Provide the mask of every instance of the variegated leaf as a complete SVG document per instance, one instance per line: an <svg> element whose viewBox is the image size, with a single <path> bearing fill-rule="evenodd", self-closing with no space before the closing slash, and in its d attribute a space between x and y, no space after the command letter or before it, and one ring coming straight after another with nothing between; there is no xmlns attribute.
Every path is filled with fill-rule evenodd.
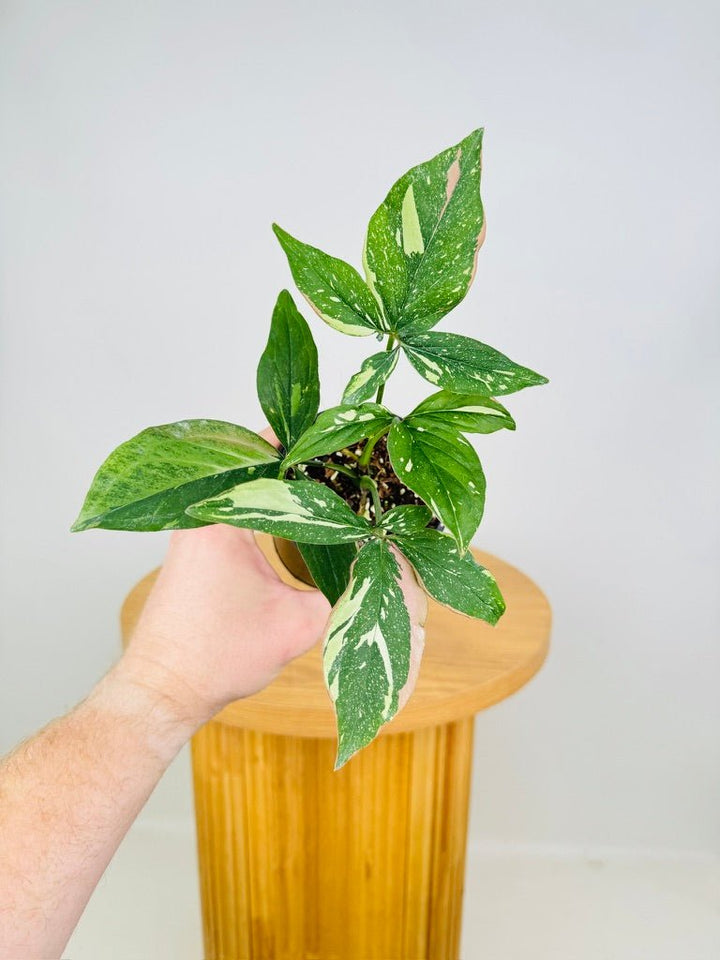
<svg viewBox="0 0 720 960"><path fill-rule="evenodd" d="M355 444L361 440L375 435L390 426L394 418L392 414L382 406L374 403L367 403L359 406L341 405L321 412L314 423L297 442L287 455L282 466L287 469L292 466Z"/></svg>
<svg viewBox="0 0 720 960"><path fill-rule="evenodd" d="M397 364L399 353L397 348L390 351L385 351L372 355L364 360L359 371L352 376L345 389L342 400L343 404L355 404L370 400L375 396L379 388L385 383Z"/></svg>
<svg viewBox="0 0 720 960"><path fill-rule="evenodd" d="M338 731L338 748L336 769L340 768L352 755L372 741L381 726L392 718L398 710L398 696L408 678L411 642L410 618L400 586L401 571L396 558L386 541L373 539L361 549L351 571L350 583L331 613L323 645L323 663L326 682L336 710Z"/></svg>
<svg viewBox="0 0 720 960"><path fill-rule="evenodd" d="M505 604L496 582L490 571L478 564L470 552L461 555L454 540L449 536L431 528L408 535L392 535L398 547L414 568L426 592L437 601L463 614L495 624L505 610Z"/></svg>
<svg viewBox="0 0 720 960"><path fill-rule="evenodd" d="M298 548L315 583L333 606L347 587L350 576L350 570L357 553L355 543L327 545L321 544L299 543Z"/></svg>
<svg viewBox="0 0 720 960"><path fill-rule="evenodd" d="M324 321L341 332L354 336L366 336L384 329L381 310L372 292L354 267L296 239L278 226L273 224L273 229L287 256L290 268L296 284L311 306Z"/></svg>
<svg viewBox="0 0 720 960"><path fill-rule="evenodd" d="M388 435L388 451L393 468L400 479L424 501L455 538L461 551L465 552L482 519L485 496L485 478L476 452L466 439L451 426L438 423L431 430L403 422L395 422Z"/></svg>
<svg viewBox="0 0 720 960"><path fill-rule="evenodd" d="M366 519L354 513L344 501L328 487L316 482L261 479L226 490L221 496L205 500L188 508L188 515L207 522L222 523L258 530L299 543L334 544L351 542L371 535L371 527Z"/></svg>
<svg viewBox="0 0 720 960"><path fill-rule="evenodd" d="M432 430L437 423L451 424L463 432L488 434L503 428L514 430L516 426L511 414L498 402L487 396L479 394L460 394L442 390L425 399L405 418L406 422Z"/></svg>
<svg viewBox="0 0 720 960"><path fill-rule="evenodd" d="M519 365L495 349L474 339L456 334L431 331L426 333L414 334L403 339L403 347L408 358L419 373L430 382L457 393L483 393L493 396L509 394L530 386L541 385L548 382L547 378L525 367Z"/></svg>
<svg viewBox="0 0 720 960"><path fill-rule="evenodd" d="M473 279L477 252L482 241L484 220L480 190L482 130L476 130L458 144L444 151L429 161L413 168L397 181L371 219L367 233L363 259L368 283L382 301L392 330L428 330L464 298Z"/></svg>
<svg viewBox="0 0 720 960"><path fill-rule="evenodd" d="M272 317L268 343L260 359L257 372L257 389L259 401L271 427L286 450L312 424L318 412L320 392L317 351L309 326L297 309L289 291L283 290L279 295Z"/></svg>
<svg viewBox="0 0 720 960"><path fill-rule="evenodd" d="M274 461L277 472L279 453L273 446L257 434L240 426L216 420L189 420L148 428L114 450L97 471L80 513L72 528L75 532L97 527L112 529L143 530L173 529L199 525L184 514L185 507L199 498L214 494L241 481L247 474L238 474L234 481L221 474ZM203 481L200 487L188 486Z"/></svg>
<svg viewBox="0 0 720 960"><path fill-rule="evenodd" d="M425 529L432 518L432 511L426 506L420 505L404 504L392 508L384 513L380 519L379 526L393 536L410 536Z"/></svg>

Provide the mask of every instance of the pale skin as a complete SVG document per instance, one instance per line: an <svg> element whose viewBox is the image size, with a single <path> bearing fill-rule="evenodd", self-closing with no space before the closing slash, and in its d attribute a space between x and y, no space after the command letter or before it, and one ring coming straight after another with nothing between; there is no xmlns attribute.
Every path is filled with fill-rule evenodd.
<svg viewBox="0 0 720 960"><path fill-rule="evenodd" d="M129 828L173 758L194 732L228 703L263 689L290 660L305 653L321 636L330 607L317 590L299 590L280 581L248 531L220 525L173 533L163 567L126 652L82 703L21 745L0 764L0 960L55 960L60 957L96 885ZM405 702L414 685L422 649L426 604L408 565L402 560L403 584L413 624L413 667L400 701Z"/></svg>

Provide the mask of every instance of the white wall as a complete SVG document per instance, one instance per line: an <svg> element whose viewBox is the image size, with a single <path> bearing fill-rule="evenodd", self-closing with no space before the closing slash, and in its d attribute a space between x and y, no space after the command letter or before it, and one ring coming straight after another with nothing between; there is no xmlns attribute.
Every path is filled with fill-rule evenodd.
<svg viewBox="0 0 720 960"><path fill-rule="evenodd" d="M443 327L478 336L553 378L550 386L509 398L519 431L478 440L489 480L488 515L477 542L529 571L547 591L555 608L554 646L547 667L528 689L479 718L472 835L479 842L607 844L702 849L718 849L718 467L717 448L719 63L717 6L711 2L421 2L313 3L17 1L3 3L1 24L2 419L0 732L4 749L80 697L117 653L116 609L131 583L162 558L165 536L97 532L74 537L67 533L94 469L112 447L148 424L201 415L261 424L253 379L274 298L290 275L268 225L274 219L324 249L357 262L366 219L396 176L480 124L486 126L484 190L489 228L474 290ZM326 404L330 405L368 347L316 323ZM403 408L427 388L406 366L388 389L388 400Z"/></svg>

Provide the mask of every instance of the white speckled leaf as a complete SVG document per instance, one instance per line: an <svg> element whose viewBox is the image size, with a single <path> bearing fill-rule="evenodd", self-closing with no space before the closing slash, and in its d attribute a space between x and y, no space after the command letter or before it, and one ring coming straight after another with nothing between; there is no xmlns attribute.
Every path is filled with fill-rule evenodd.
<svg viewBox="0 0 720 960"><path fill-rule="evenodd" d="M425 399L405 418L406 422L432 430L437 423L453 425L462 432L488 434L503 428L514 430L516 425L510 413L498 402L487 396L480 394L460 394L442 390Z"/></svg>
<svg viewBox="0 0 720 960"><path fill-rule="evenodd" d="M484 393L491 396L509 394L530 386L540 385L548 382L547 378L525 367L519 365L495 349L474 339L456 334L431 331L404 338L403 347L409 360L420 374L431 383L457 393Z"/></svg>
<svg viewBox="0 0 720 960"><path fill-rule="evenodd" d="M218 474L279 460L278 450L257 434L238 425L220 421L203 419L182 421L148 428L115 449L97 471L80 513L72 528L75 532L95 527L140 530L174 529L198 524L184 521L186 507L196 488L187 488L188 484L203 480L211 485L198 490L196 500L234 483L211 480Z"/></svg>
<svg viewBox="0 0 720 960"><path fill-rule="evenodd" d="M271 427L286 450L313 423L318 411L320 390L317 351L309 326L298 310L289 292L284 290L279 295L273 312L268 342L258 364L257 377L257 389L259 401Z"/></svg>
<svg viewBox="0 0 720 960"><path fill-rule="evenodd" d="M384 513L380 519L379 526L394 536L403 536L412 535L423 530L432 518L432 512L427 506L404 504L392 508Z"/></svg>
<svg viewBox="0 0 720 960"><path fill-rule="evenodd" d="M437 601L465 615L484 620L494 625L505 610L505 604L495 579L489 571L477 563L470 552L461 555L455 542L451 537L436 530L427 529L407 536L394 534L394 542L412 565L426 592Z"/></svg>
<svg viewBox="0 0 720 960"><path fill-rule="evenodd" d="M482 130L476 130L458 144L445 150L432 159L413 168L397 181L371 219L366 237L363 261L368 282L383 304L392 330L427 330L459 303L467 293L473 277L477 252L481 243L484 220L480 191Z"/></svg>
<svg viewBox="0 0 720 960"><path fill-rule="evenodd" d="M409 615L399 583L401 575L399 564L386 541L374 539L362 547L352 567L349 585L331 612L323 645L323 664L326 682L336 710L338 733L337 770L354 754L372 741L380 728L397 713L399 694L408 679L411 643L411 627Z"/></svg>
<svg viewBox="0 0 720 960"><path fill-rule="evenodd" d="M293 541L321 544L348 543L370 535L371 527L366 519L355 514L339 496L326 486L312 481L289 481L261 479L227 490L220 496L197 503L187 509L188 515L207 522L222 523L261 531Z"/></svg>
<svg viewBox="0 0 720 960"><path fill-rule="evenodd" d="M370 403L357 406L341 405L321 412L314 423L297 442L287 455L283 464L284 468L339 450L372 436L389 427L393 420L393 415L381 405Z"/></svg>
<svg viewBox="0 0 720 960"><path fill-rule="evenodd" d="M354 336L366 336L383 330L382 313L374 295L355 268L348 264L296 239L278 226L273 224L273 229L287 256L291 271L298 288L318 315L328 324L341 332Z"/></svg>
<svg viewBox="0 0 720 960"><path fill-rule="evenodd" d="M385 383L397 364L399 353L397 348L390 351L383 351L366 358L363 362L360 369L350 380L345 389L342 400L343 404L355 404L370 400L375 396L380 386Z"/></svg>
<svg viewBox="0 0 720 960"><path fill-rule="evenodd" d="M403 421L393 424L388 436L388 450L393 468L402 481L422 499L456 539L461 552L465 552L482 519L485 496L485 478L476 452L466 439L451 425L434 424L432 431Z"/></svg>

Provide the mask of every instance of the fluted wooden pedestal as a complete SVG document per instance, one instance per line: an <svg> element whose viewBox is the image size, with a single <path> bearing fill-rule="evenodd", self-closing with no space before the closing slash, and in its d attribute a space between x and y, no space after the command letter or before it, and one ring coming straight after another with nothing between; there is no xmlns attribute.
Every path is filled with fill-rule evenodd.
<svg viewBox="0 0 720 960"><path fill-rule="evenodd" d="M551 613L544 595L526 576L496 558L477 553L479 560L494 570L509 607L497 628L461 617L431 602L426 629L426 648L417 689L407 706L371 746L334 774L335 734L333 713L322 680L319 647L290 665L272 685L256 696L232 704L195 736L192 747L206 960L458 960L474 714L514 692L538 670L547 652ZM152 574L134 588L123 607L123 634L129 636L156 575ZM260 535L259 544L285 581L297 583L278 561L271 539Z"/></svg>

